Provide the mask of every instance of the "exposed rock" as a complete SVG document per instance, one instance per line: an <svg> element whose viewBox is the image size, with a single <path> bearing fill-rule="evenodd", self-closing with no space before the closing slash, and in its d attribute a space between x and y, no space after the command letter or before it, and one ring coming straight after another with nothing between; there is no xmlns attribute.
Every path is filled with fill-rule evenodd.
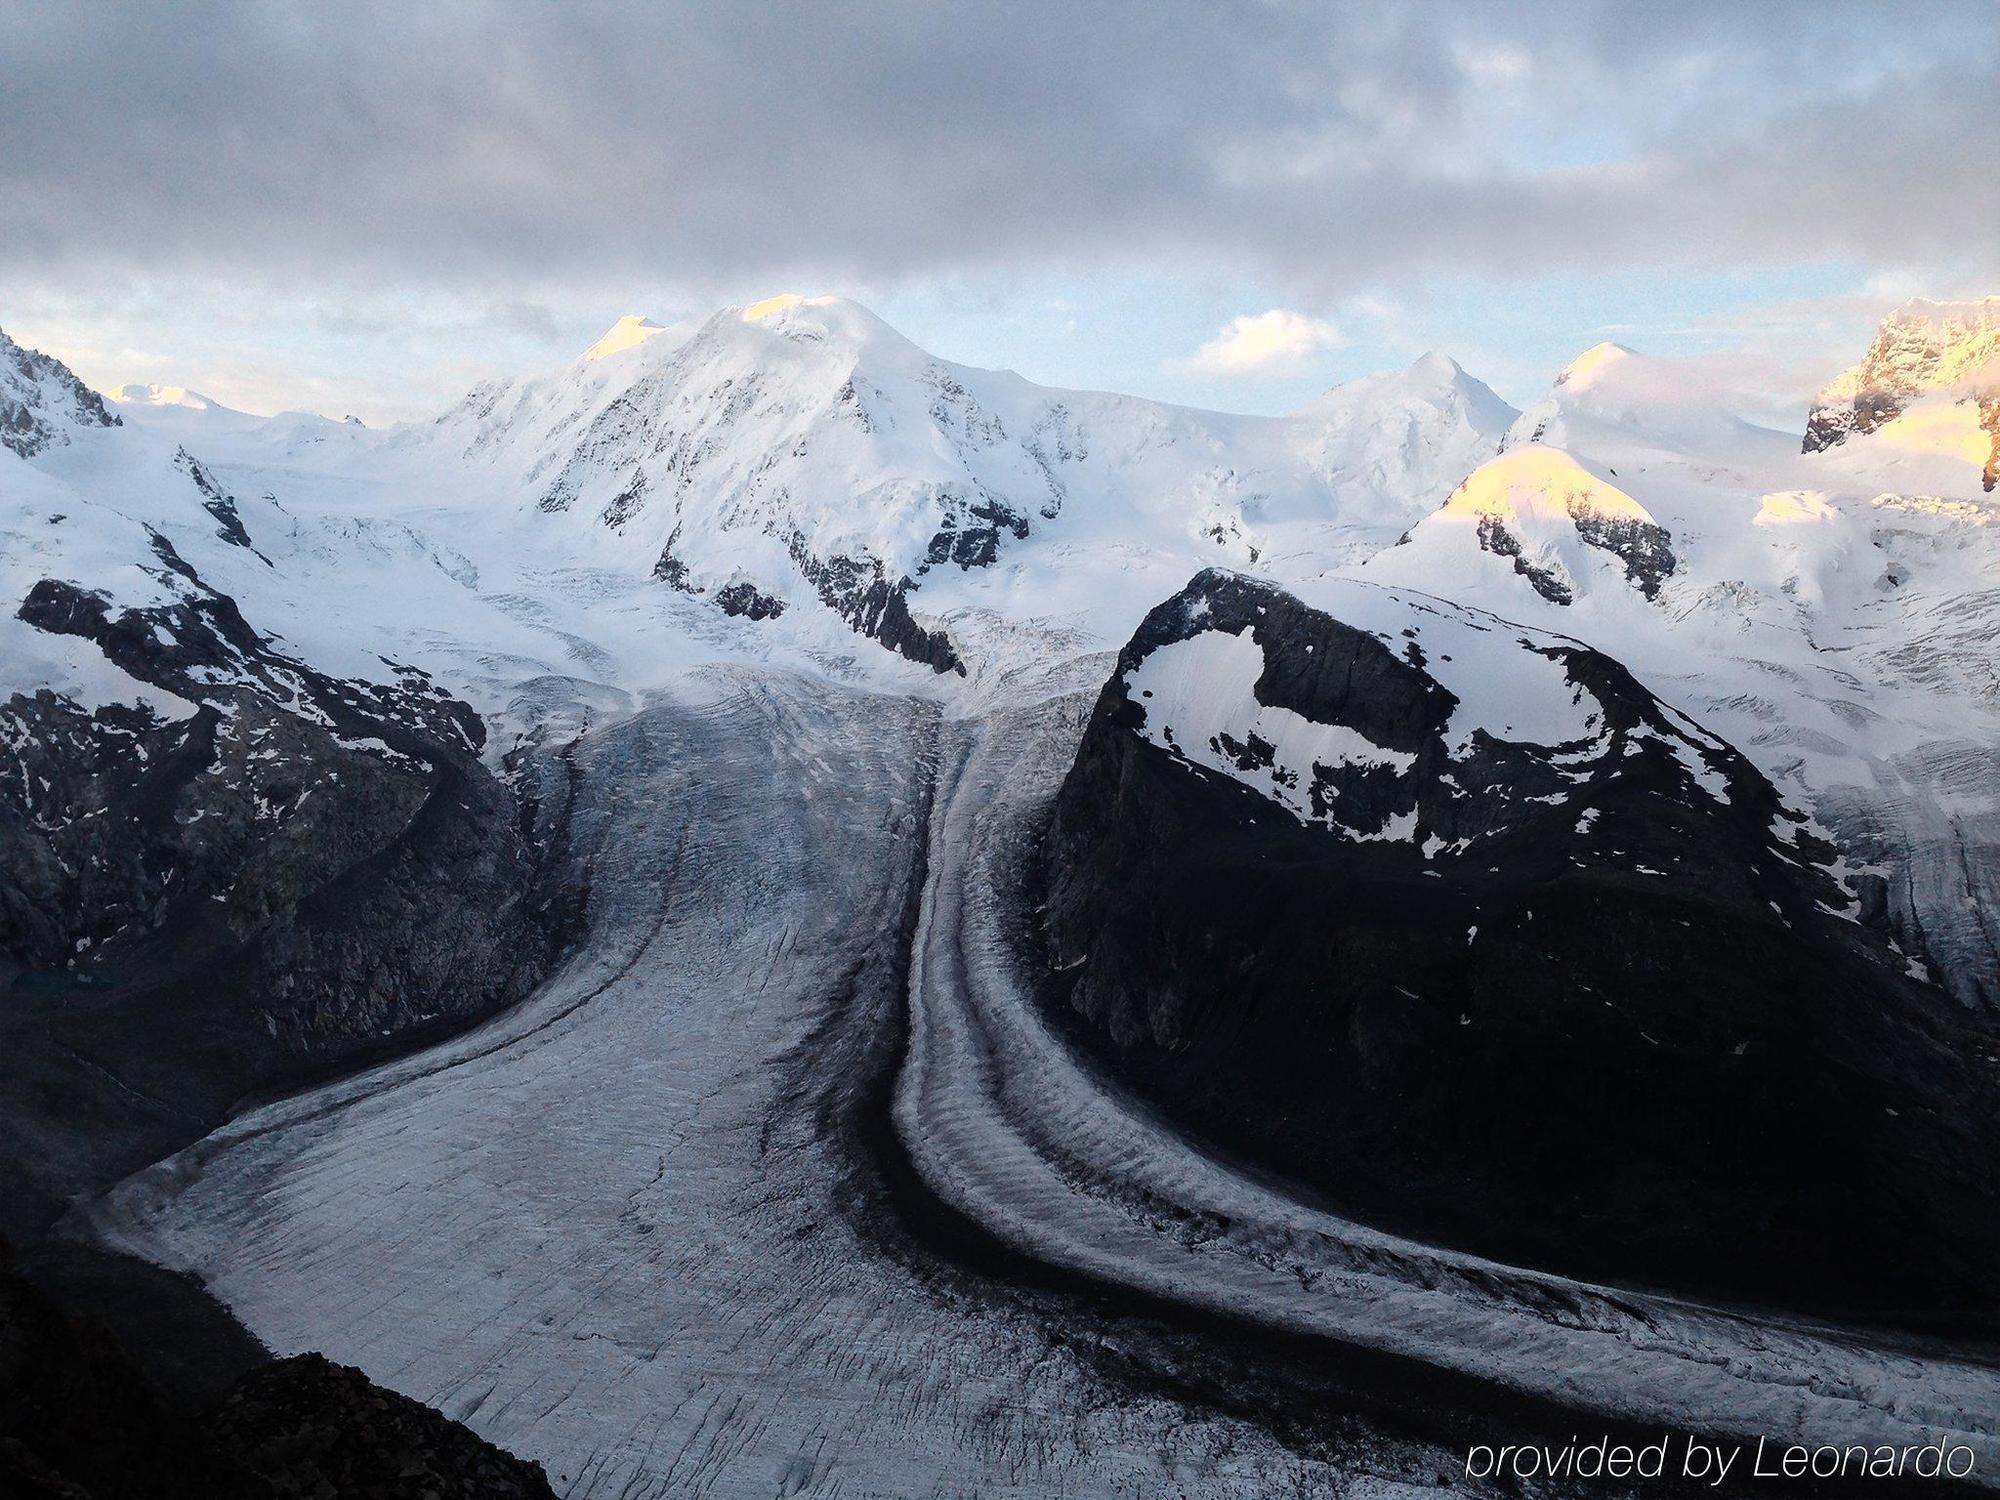
<svg viewBox="0 0 2000 1500"><path fill-rule="evenodd" d="M1914 299L1884 319L1865 358L1819 392L1808 418L1802 451L1816 452L1842 442L1854 434L1866 434L1895 419L1918 397L1973 386L1982 404L2000 400L2000 393L1984 388L2000 384L2000 297L1955 304Z"/></svg>
<svg viewBox="0 0 2000 1500"><path fill-rule="evenodd" d="M1028 520L1003 502L989 496L962 506L946 502L940 528L928 543L925 568L952 561L962 569L990 566L997 558L1003 529L1017 539L1026 539L1030 532Z"/></svg>
<svg viewBox="0 0 2000 1500"><path fill-rule="evenodd" d="M738 580L718 590L713 600L725 614L748 618L754 621L777 618L782 615L786 607L785 601L761 591L748 581Z"/></svg>
<svg viewBox="0 0 2000 1500"><path fill-rule="evenodd" d="M1509 559L1515 571L1549 602L1567 606L1589 588L1601 565L1592 553L1604 553L1620 561L1626 581L1652 601L1678 566L1670 534L1635 498L1584 467L1562 449L1522 442L1486 462L1465 479L1441 506L1398 542L1447 559L1461 547L1468 527L1482 551Z"/></svg>
<svg viewBox="0 0 2000 1500"><path fill-rule="evenodd" d="M1600 515L1586 506L1572 506L1571 513L1580 537L1587 544L1618 556L1625 564L1627 577L1649 599L1655 598L1664 582L1677 566L1669 532L1657 524L1624 517Z"/></svg>
<svg viewBox="0 0 2000 1500"><path fill-rule="evenodd" d="M824 603L861 634L914 661L930 666L935 671L965 673L965 668L948 634L943 629L925 630L910 613L906 597L916 585L907 577L890 584L879 561L838 556L823 560L811 554L803 537L795 533L788 543L793 560Z"/></svg>
<svg viewBox="0 0 2000 1500"><path fill-rule="evenodd" d="M681 537L678 526L670 535L654 565L653 577L682 593L699 593L689 580L689 570L686 563L675 552L675 546Z"/></svg>
<svg viewBox="0 0 2000 1500"><path fill-rule="evenodd" d="M1980 404L1981 424L1989 434L1991 439L1990 451L1982 472L1982 486L1985 491L1992 493L2000 482L2000 391L1987 396Z"/></svg>
<svg viewBox="0 0 2000 1500"><path fill-rule="evenodd" d="M429 1407L373 1384L359 1371L307 1353L247 1375L208 1418L203 1429L208 1451L225 1487L233 1482L241 1493L300 1498L334 1495L369 1500L406 1496L472 1500L554 1500L542 1466L505 1453Z"/></svg>
<svg viewBox="0 0 2000 1500"><path fill-rule="evenodd" d="M45 690L0 708L0 984L9 987L0 1032L11 1063L0 1079L0 1119L29 1146L0 1161L0 1228L35 1234L72 1192L97 1186L210 1129L244 1093L304 1081L474 1020L523 996L547 969L567 930L568 906L537 884L537 828L476 754L484 732L477 716L414 668L395 668L395 685L332 678L279 651L157 535L157 577L170 597L147 608L114 610L101 596L56 578L37 583L17 613L40 630L90 639L121 671L188 704L186 716L113 704L93 712Z"/></svg>
<svg viewBox="0 0 2000 1500"><path fill-rule="evenodd" d="M183 447L176 452L175 464L191 481L203 497L203 506L218 522L218 535L228 543L255 552L256 548L242 522L235 499L216 482L207 470ZM269 559L258 553L259 557L270 567Z"/></svg>
<svg viewBox="0 0 2000 1500"><path fill-rule="evenodd" d="M64 364L37 351L24 349L0 331L0 445L25 458L70 441L70 432L78 428L120 426L122 419L108 410L101 396L78 380Z"/></svg>
<svg viewBox="0 0 2000 1500"><path fill-rule="evenodd" d="M1567 605L1573 601L1573 592L1569 584L1552 570L1538 566L1527 560L1521 543L1497 515L1481 515L1478 520L1477 534L1481 548L1495 555L1510 558L1517 573L1524 577L1538 594L1556 604ZM1408 542L1407 534L1402 540Z"/></svg>
<svg viewBox="0 0 2000 1500"><path fill-rule="evenodd" d="M1667 711L1616 662L1582 646L1458 612L1457 671L1504 682L1527 668L1563 673L1584 728L1555 745L1463 729L1460 700L1440 681L1435 601L1404 601L1402 633L1356 628L1264 584L1212 571L1154 610L1121 655L1060 794L1047 846L1052 969L1091 1046L1184 1122L1363 1213L1493 1254L1583 1274L1906 1317L1992 1315L1989 1263L2000 1246L2000 1101L1976 1035L1941 992L1916 980L1838 880L1836 854L1741 755ZM1218 640L1253 660L1249 681L1189 680L1171 711L1144 666L1157 651ZM1241 701L1257 710L1201 745L1185 737L1201 706ZM1279 741L1286 733L1349 748L1307 765Z"/></svg>

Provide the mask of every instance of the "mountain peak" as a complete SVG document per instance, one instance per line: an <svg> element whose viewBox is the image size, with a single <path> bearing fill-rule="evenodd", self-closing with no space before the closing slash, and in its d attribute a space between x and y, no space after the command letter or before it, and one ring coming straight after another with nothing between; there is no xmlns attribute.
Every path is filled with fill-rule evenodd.
<svg viewBox="0 0 2000 1500"><path fill-rule="evenodd" d="M742 323L785 327L794 325L861 337L896 331L868 308L848 298L836 295L807 296L788 292L729 309Z"/></svg>
<svg viewBox="0 0 2000 1500"><path fill-rule="evenodd" d="M1302 416L1321 418L1349 413L1362 406L1401 400L1415 400L1431 404L1450 403L1455 395L1476 406L1480 418L1504 431L1516 413L1450 356L1432 349L1401 369L1376 372L1330 387L1296 414Z"/></svg>
<svg viewBox="0 0 2000 1500"><path fill-rule="evenodd" d="M1636 351L1614 342L1606 341L1590 347L1577 356L1560 372L1554 383L1557 387L1566 387L1577 390L1586 389L1604 374L1636 356Z"/></svg>
<svg viewBox="0 0 2000 1500"><path fill-rule="evenodd" d="M1424 353L1408 367L1407 373L1413 376L1443 382L1455 379L1466 373L1456 360L1441 351L1431 350Z"/></svg>
<svg viewBox="0 0 2000 1500"><path fill-rule="evenodd" d="M666 327L645 316L628 314L618 319L604 335L581 356L586 361L596 361L615 355L642 344L657 334L666 331Z"/></svg>
<svg viewBox="0 0 2000 1500"><path fill-rule="evenodd" d="M1487 515L1517 522L1529 516L1556 515L1573 518L1581 508L1611 519L1651 523L1655 520L1637 500L1613 485L1590 474L1569 453L1551 446L1532 444L1516 447L1488 461L1472 474L1446 502L1439 513L1460 518Z"/></svg>
<svg viewBox="0 0 2000 1500"><path fill-rule="evenodd" d="M2000 293L1977 299L1941 300L1920 297L1907 300L1884 320L1885 324L1920 322L1972 330L2000 327Z"/></svg>
<svg viewBox="0 0 2000 1500"><path fill-rule="evenodd" d="M798 293L781 293L747 305L742 310L741 316L744 322L758 322L809 301ZM830 298L812 299L813 305L822 305L835 300Z"/></svg>

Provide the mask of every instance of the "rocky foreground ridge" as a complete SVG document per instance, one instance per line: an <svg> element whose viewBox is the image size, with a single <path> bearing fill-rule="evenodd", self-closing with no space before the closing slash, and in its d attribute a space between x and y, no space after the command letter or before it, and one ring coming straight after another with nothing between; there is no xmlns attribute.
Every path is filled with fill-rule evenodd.
<svg viewBox="0 0 2000 1500"><path fill-rule="evenodd" d="M103 1327L66 1311L15 1272L0 1241L0 1491L14 1500L395 1500L549 1500L555 1495L541 1467L505 1453L428 1407L375 1385L359 1372L310 1353L250 1369L212 1400L165 1394Z"/></svg>

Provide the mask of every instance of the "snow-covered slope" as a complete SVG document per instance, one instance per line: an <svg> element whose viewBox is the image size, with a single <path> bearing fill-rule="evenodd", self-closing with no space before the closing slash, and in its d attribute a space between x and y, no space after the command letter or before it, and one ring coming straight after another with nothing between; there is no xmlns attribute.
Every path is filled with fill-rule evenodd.
<svg viewBox="0 0 2000 1500"><path fill-rule="evenodd" d="M1493 451L1512 411L1448 360L1431 355L1408 371L1338 389L1290 420L1222 416L1102 393L1053 390L933 358L851 301L786 296L719 312L690 333L619 323L582 361L542 377L479 388L427 430L396 441L390 461L451 461L515 504L563 518L550 526L610 534L623 564L734 612L768 617L802 605L829 608L854 628L940 669L978 664L977 636L988 621L1035 618L1109 646L1198 554L1245 565L1282 554L1324 562L1380 543L1423 512L1428 497Z"/></svg>
<svg viewBox="0 0 2000 1500"><path fill-rule="evenodd" d="M1675 569L1670 535L1641 504L1609 482L1592 475L1561 450L1537 444L1515 448L1481 466L1409 534L1397 552L1379 557L1374 570L1384 576L1429 581L1482 566L1467 551L1475 548L1527 582L1544 599L1563 606L1593 588L1628 584L1650 600Z"/></svg>
<svg viewBox="0 0 2000 1500"><path fill-rule="evenodd" d="M213 412L248 419L248 414L233 411L208 397L185 387L152 383L125 383L105 392L106 398L114 403L157 410L171 409L198 412Z"/></svg>
<svg viewBox="0 0 2000 1500"><path fill-rule="evenodd" d="M1421 589L1588 640L1750 753L1789 793L1811 804L1880 878L1907 948L1931 954L1957 994L1983 1005L2000 1001L2000 958L1987 915L1999 900L2000 783L1989 747L2000 742L2000 688L1990 643L2000 623L2000 508L1982 491L1980 467L1954 449L1951 434L1894 421L1802 455L1796 439L1740 421L1681 365L1603 344L1581 355L1513 426L1505 451L1409 533L1407 544L1382 551L1355 570L1362 577ZM1877 344L1894 344L1908 332L1898 314Z"/></svg>
<svg viewBox="0 0 2000 1500"><path fill-rule="evenodd" d="M1519 414L1449 357L1434 350L1404 370L1365 377L1334 388L1299 411L1294 418L1299 448L1350 509L1413 520L1495 452Z"/></svg>
<svg viewBox="0 0 2000 1500"><path fill-rule="evenodd" d="M113 409L131 424L168 435L198 451L212 463L240 461L255 463L326 462L329 452L349 458L373 444L377 437L356 417L337 419L306 411L288 411L266 417L234 409L180 385L124 384L106 393Z"/></svg>

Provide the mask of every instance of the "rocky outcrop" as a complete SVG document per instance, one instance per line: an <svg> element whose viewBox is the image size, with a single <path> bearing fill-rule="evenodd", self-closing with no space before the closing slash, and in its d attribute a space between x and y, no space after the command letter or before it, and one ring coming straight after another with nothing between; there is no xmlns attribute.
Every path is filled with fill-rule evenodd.
<svg viewBox="0 0 2000 1500"><path fill-rule="evenodd" d="M727 615L758 621L779 618L787 608L784 600L764 592L745 580L737 580L716 591L714 603Z"/></svg>
<svg viewBox="0 0 2000 1500"><path fill-rule="evenodd" d="M484 730L477 716L412 667L394 667L378 682L333 678L278 649L157 534L152 562L162 601L126 609L73 582L44 578L18 607L19 618L43 631L84 638L163 704L88 708L46 691L0 703L0 937L0 1047L11 1059L0 1084L0 1117L23 1146L0 1161L0 1228L32 1236L55 1216L69 1193L101 1185L213 1127L243 1094L302 1082L463 1025L523 996L545 972L567 931L568 906L538 882L538 850L550 835L478 757Z"/></svg>
<svg viewBox="0 0 2000 1500"><path fill-rule="evenodd" d="M373 1384L360 1372L309 1354L253 1368L211 1406L190 1404L158 1389L106 1329L73 1315L9 1269L0 1243L0 1493L24 1500L284 1500L290 1497L371 1497L375 1500L514 1500L554 1500L541 1467L501 1451L435 1410Z"/></svg>
<svg viewBox="0 0 2000 1500"><path fill-rule="evenodd" d="M1622 515L1607 515L1591 507L1588 495L1572 494L1566 498L1567 512L1579 540L1586 545L1616 556L1624 566L1626 579L1652 600L1677 566L1670 531L1650 521ZM1537 550L1526 548L1501 514L1483 512L1477 515L1477 537L1482 550L1511 559L1515 570L1544 598L1561 606L1574 601L1574 589L1559 566L1545 566L1536 560Z"/></svg>
<svg viewBox="0 0 2000 1500"><path fill-rule="evenodd" d="M108 410L101 396L78 380L64 364L37 351L24 349L0 331L0 445L25 458L70 442L70 433L79 428L120 426L122 420Z"/></svg>
<svg viewBox="0 0 2000 1500"><path fill-rule="evenodd" d="M187 476L201 496L203 508L218 522L217 535L226 542L253 552L270 567L269 559L258 553L241 519L236 501L184 447L177 450L174 466Z"/></svg>
<svg viewBox="0 0 2000 1500"><path fill-rule="evenodd" d="M1671 544L1671 533L1655 523L1624 517L1602 515L1585 506L1572 505L1571 512L1579 536L1586 544L1615 555L1623 562L1628 580L1649 599L1656 598L1665 580L1673 574L1677 563Z"/></svg>
<svg viewBox="0 0 2000 1500"><path fill-rule="evenodd" d="M1671 534L1634 498L1560 449L1524 441L1483 464L1454 490L1445 502L1399 540L1393 556L1383 555L1390 576L1447 576L1464 562L1462 551L1468 535L1482 552L1509 560L1513 570L1548 602L1567 607L1606 578L1605 558L1615 560L1623 582L1653 602L1679 566ZM1430 559L1429 569L1404 567L1420 557Z"/></svg>
<svg viewBox="0 0 2000 1500"><path fill-rule="evenodd" d="M940 497L942 513L940 527L928 543L924 569L952 562L962 569L990 566L998 557L1003 532L1021 541L1031 534L1028 519L992 495L960 504L951 494Z"/></svg>
<svg viewBox="0 0 2000 1500"><path fill-rule="evenodd" d="M838 556L822 559L811 553L803 536L794 534L788 546L793 560L822 601L858 633L911 660L928 666L938 673L966 673L963 663L947 631L923 628L912 615L907 601L916 584L908 577L891 582L879 561Z"/></svg>
<svg viewBox="0 0 2000 1500"><path fill-rule="evenodd" d="M1814 453L1874 430L1901 415L1915 399L1936 393L1955 393L1980 402L1983 415L1988 404L2000 399L2000 296L1975 302L1941 303L1916 298L1885 318L1863 360L1836 378L1818 394L1808 418L1802 451Z"/></svg>
<svg viewBox="0 0 2000 1500"><path fill-rule="evenodd" d="M1487 514L1478 517L1476 534L1481 548L1494 555L1510 559L1517 574L1523 577L1538 594L1553 603L1566 606L1573 602L1573 592L1568 582L1552 569L1541 567L1529 560L1520 541L1499 516Z"/></svg>
<svg viewBox="0 0 2000 1500"><path fill-rule="evenodd" d="M787 607L787 601L758 587L747 579L736 579L716 589L710 600L727 615L758 621L779 618ZM674 551L681 534L678 527L667 541L653 569L653 577L679 592L701 597L703 591L691 580L689 567Z"/></svg>
<svg viewBox="0 0 2000 1500"><path fill-rule="evenodd" d="M542 1466L501 1451L432 1408L375 1385L359 1371L307 1353L246 1375L207 1418L201 1434L225 1492L233 1482L244 1493L281 1497L356 1496L462 1497L484 1500L554 1500Z"/></svg>
<svg viewBox="0 0 2000 1500"><path fill-rule="evenodd" d="M1359 626L1256 581L1211 571L1153 611L1120 656L1061 790L1046 843L1051 990L1086 1042L1137 1088L1201 1133L1371 1218L1492 1254L1586 1275L1920 1319L1996 1312L1986 1265L2000 1248L2000 1092L1983 1058L1993 1047L1934 986L1918 981L1841 879L1837 854L1741 755L1661 705L1611 658L1417 597L1353 589ZM1525 685L1551 682L1558 726L1530 727ZM1468 692L1490 698L1474 722Z"/></svg>
<svg viewBox="0 0 2000 1500"><path fill-rule="evenodd" d="M1987 492L1992 493L2000 483L2000 390L1986 396L1980 403L1981 424L1990 436L1989 454L1982 471L1982 487Z"/></svg>

